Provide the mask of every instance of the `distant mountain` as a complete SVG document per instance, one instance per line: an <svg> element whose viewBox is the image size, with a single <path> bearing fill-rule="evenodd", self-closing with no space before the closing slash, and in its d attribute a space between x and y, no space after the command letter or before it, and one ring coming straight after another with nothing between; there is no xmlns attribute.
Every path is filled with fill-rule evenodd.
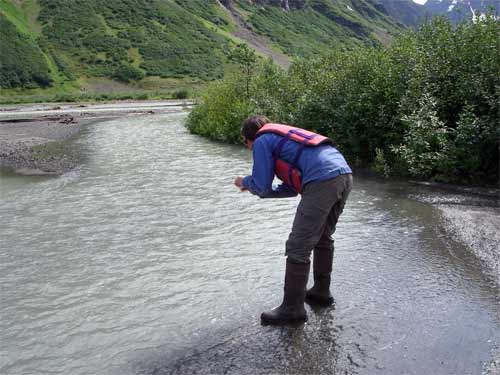
<svg viewBox="0 0 500 375"><path fill-rule="evenodd" d="M264 56L270 56L285 67L293 56L313 56L337 47L350 48L363 45L375 45L388 42L407 25L413 24L418 15L408 0L391 1L400 5L390 5L390 0L108 0L0 0L0 88L39 87L69 83L78 85L87 80L105 78L125 82L141 81L146 78L181 79L186 78L204 81L220 78L231 64L227 56L232 46L244 42ZM407 9L404 17L396 17L404 12L397 9Z"/></svg>
<svg viewBox="0 0 500 375"><path fill-rule="evenodd" d="M426 13L426 8L422 5L418 4L411 0L379 0L387 12L387 14L394 18L403 24L407 26L416 26L420 24L425 21L427 12Z"/></svg>
<svg viewBox="0 0 500 375"><path fill-rule="evenodd" d="M428 0L423 7L432 15L444 15L446 16L455 23L465 21L472 20L474 16L476 16L487 13L489 9L492 9L496 15L500 14L500 0Z"/></svg>

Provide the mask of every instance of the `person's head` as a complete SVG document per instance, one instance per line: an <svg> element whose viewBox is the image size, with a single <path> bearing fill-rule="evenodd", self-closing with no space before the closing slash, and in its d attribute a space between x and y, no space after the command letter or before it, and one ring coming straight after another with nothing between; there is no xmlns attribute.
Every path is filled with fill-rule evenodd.
<svg viewBox="0 0 500 375"><path fill-rule="evenodd" d="M260 115L255 115L246 119L243 123L241 127L241 134L243 138L245 145L249 148L251 148L256 137L257 133L262 126L271 122L266 116Z"/></svg>

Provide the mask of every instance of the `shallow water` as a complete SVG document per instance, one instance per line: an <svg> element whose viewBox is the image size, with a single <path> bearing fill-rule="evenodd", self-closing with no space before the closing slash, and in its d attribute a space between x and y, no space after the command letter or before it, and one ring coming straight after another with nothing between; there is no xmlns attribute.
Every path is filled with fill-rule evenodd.
<svg viewBox="0 0 500 375"><path fill-rule="evenodd" d="M413 199L415 192L409 185L355 176L355 187L337 229L333 287L335 307L315 311L308 309L310 321L300 328L260 327L259 313L281 302L284 264L284 244L298 199L261 200L232 186L233 177L250 171L252 155L241 147L222 145L188 134L182 124L186 113L124 118L88 126L74 145L84 154L82 167L59 178L34 178L0 175L0 298L0 374L420 374L478 374L491 357L490 352L500 340L498 289L466 248L445 233L440 213L430 204Z"/></svg>

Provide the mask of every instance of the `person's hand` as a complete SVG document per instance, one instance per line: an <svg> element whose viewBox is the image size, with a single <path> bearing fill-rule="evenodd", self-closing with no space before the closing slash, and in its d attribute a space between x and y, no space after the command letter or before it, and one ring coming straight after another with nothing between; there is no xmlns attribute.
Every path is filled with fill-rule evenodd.
<svg viewBox="0 0 500 375"><path fill-rule="evenodd" d="M236 177L234 181L234 185L238 187L241 190L239 191L244 191L248 190L243 186L243 177L239 176L237 177Z"/></svg>

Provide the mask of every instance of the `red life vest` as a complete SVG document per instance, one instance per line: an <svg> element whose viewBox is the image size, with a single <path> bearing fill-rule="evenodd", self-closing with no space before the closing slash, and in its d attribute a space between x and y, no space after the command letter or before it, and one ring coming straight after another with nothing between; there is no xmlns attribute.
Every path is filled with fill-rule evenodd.
<svg viewBox="0 0 500 375"><path fill-rule="evenodd" d="M298 167L298 161L302 152L305 147L313 147L325 144L335 145L332 140L319 134L303 129L286 125L269 123L262 126L256 134L256 138L266 133L272 133L284 136L273 151L273 156L275 163L275 175L286 184L299 193L302 189L302 174ZM300 144L292 163L287 162L280 158L281 151L285 143L290 140Z"/></svg>

